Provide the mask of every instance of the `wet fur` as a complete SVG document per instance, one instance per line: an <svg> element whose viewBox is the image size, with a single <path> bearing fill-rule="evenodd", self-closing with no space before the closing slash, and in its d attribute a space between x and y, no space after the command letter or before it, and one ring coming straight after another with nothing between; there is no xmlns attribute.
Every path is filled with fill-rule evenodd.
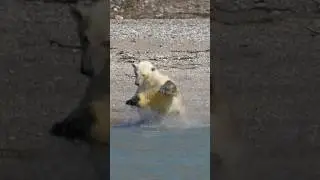
<svg viewBox="0 0 320 180"><path fill-rule="evenodd" d="M135 95L130 99L126 101L126 104L140 107L138 111L142 119L145 119L144 114L145 112L140 109L145 109L154 111L159 113L160 116L167 115L175 115L184 113L184 107L182 103L182 96L175 84L169 77L161 73L151 62L147 61L143 61L136 64L132 64L134 71L136 76L135 83L138 86Z"/></svg>
<svg viewBox="0 0 320 180"><path fill-rule="evenodd" d="M161 114L166 114L169 112L171 105L178 94L179 93L176 86L172 81L168 80L160 89L156 88L153 88L143 92L137 94L132 98L131 99L126 101L126 105L136 106L140 108L149 108Z"/></svg>

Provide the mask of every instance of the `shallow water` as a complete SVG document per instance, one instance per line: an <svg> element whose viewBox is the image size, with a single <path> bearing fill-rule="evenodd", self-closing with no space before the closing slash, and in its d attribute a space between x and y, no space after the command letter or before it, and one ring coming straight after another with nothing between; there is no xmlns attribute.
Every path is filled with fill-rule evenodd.
<svg viewBox="0 0 320 180"><path fill-rule="evenodd" d="M208 127L181 129L168 129L158 130L155 128L145 128L133 127L131 128L112 128L111 133L111 180L118 180L194 180L198 179L205 180L210 180L210 128Z"/></svg>

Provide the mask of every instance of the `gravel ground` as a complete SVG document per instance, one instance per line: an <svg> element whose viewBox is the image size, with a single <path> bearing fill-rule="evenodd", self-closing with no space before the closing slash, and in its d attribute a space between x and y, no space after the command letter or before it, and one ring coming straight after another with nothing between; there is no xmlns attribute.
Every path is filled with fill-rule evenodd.
<svg viewBox="0 0 320 180"><path fill-rule="evenodd" d="M183 94L186 105L193 118L200 118L209 123L209 98L210 94L209 83L210 78L209 43L209 19L197 20L145 20L136 21L130 20L126 20L120 23L113 23L111 29L111 86L111 92L112 112L117 115L110 115L119 117L119 111L123 115L129 116L128 112L135 112L135 109L130 110L131 108L124 105L124 101L130 98L134 93L136 89L134 84L133 69L130 63L142 60L148 60L154 63L163 72L167 74L175 80L181 89Z"/></svg>
<svg viewBox="0 0 320 180"><path fill-rule="evenodd" d="M210 4L210 0L191 0L187 1L183 0L110 0L111 15L113 19L117 14L127 19L155 18L158 19L176 18L180 19L189 18L209 18Z"/></svg>
<svg viewBox="0 0 320 180"><path fill-rule="evenodd" d="M0 87L2 95L0 99L0 146L2 150L0 156L0 179L12 180L32 179L36 180L51 179L68 180L97 179L89 155L89 146L81 144L75 145L62 139L52 137L47 133L53 122L59 121L72 111L83 95L88 81L79 71L80 53L69 49L54 48L49 46L48 40L53 39L72 44L77 44L78 40L75 31L75 24L69 15L66 6L61 4L25 3L18 1L3 1L1 5L0 14L1 26L0 74L1 80ZM209 85L208 81L209 73L209 20L194 21L196 20L157 21L148 20L140 21L128 20L117 24L113 21L111 30L112 42L112 80L113 95L112 100L114 107L113 112L121 114L126 107L122 105L126 99L132 96L133 88L132 68L128 61L143 59L150 59L157 65L172 76L186 93L185 98L190 107L204 105L203 115L200 117L208 117L209 98ZM192 51L198 50L204 52L171 52L171 50ZM202 91L194 88L203 84L205 81ZM7 148L11 154L4 154ZM164 28L159 30L161 24ZM202 78L200 81L194 77ZM129 58L124 56L131 54Z"/></svg>

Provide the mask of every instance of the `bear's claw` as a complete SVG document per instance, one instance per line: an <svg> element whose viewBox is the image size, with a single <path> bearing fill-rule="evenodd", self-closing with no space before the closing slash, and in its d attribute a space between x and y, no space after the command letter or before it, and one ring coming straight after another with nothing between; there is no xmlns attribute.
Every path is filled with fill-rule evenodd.
<svg viewBox="0 0 320 180"><path fill-rule="evenodd" d="M126 105L134 106L138 106L139 98L136 96L134 96L134 97L126 101Z"/></svg>

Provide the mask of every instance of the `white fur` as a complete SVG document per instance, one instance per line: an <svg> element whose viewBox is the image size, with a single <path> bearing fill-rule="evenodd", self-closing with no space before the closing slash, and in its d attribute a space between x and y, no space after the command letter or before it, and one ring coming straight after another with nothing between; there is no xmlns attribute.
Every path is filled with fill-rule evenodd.
<svg viewBox="0 0 320 180"><path fill-rule="evenodd" d="M133 64L135 75L136 75L135 84L138 86L137 93L145 91L152 88L160 88L166 81L171 80L169 77L161 73L151 62L147 61L143 61L137 64ZM154 68L154 71L151 70Z"/></svg>
<svg viewBox="0 0 320 180"><path fill-rule="evenodd" d="M169 80L173 81L169 76L162 74L151 62L147 61L141 61L141 62L137 64L133 64L134 70L134 72L136 76L135 83L138 87L136 93L137 94L152 89L159 90L162 85L166 83L165 82ZM177 96L175 97L174 98L170 108L167 115L169 115L172 113L176 112L180 112L180 114L184 114L184 106L181 93L179 92ZM139 114L142 118L146 116L147 113L149 117L151 113L149 113L144 110L138 109Z"/></svg>

